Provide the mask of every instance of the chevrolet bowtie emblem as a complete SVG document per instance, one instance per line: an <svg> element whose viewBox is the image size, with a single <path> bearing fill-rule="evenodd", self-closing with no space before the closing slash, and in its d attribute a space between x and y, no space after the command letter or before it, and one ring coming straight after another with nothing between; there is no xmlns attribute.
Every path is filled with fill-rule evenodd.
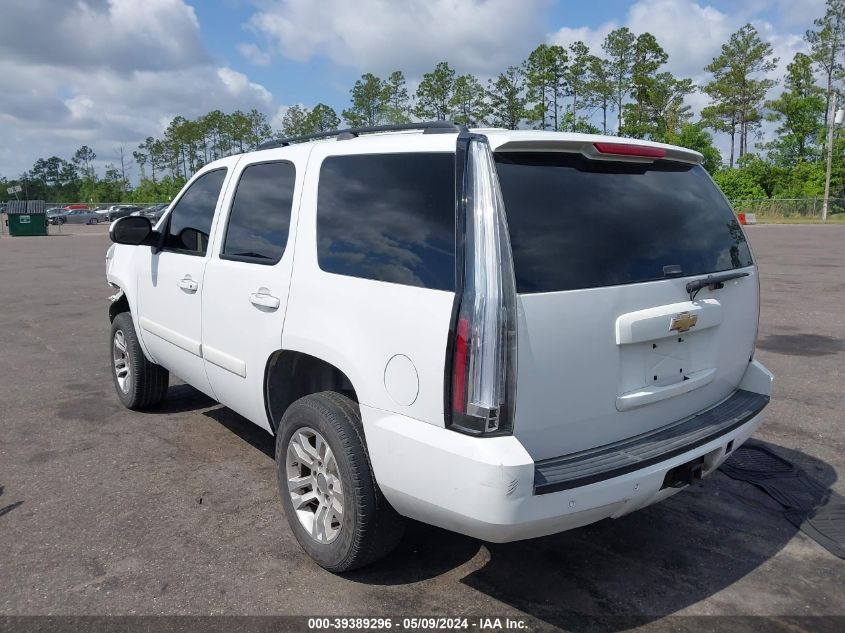
<svg viewBox="0 0 845 633"><path fill-rule="evenodd" d="M689 312L681 312L672 318L670 325L670 331L676 331L680 333L685 332L696 325L698 317L694 314L690 314Z"/></svg>

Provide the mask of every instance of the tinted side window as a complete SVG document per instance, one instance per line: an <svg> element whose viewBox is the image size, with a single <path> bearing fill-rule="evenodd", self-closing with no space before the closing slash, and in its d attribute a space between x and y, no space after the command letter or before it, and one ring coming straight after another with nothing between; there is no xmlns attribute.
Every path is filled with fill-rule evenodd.
<svg viewBox="0 0 845 633"><path fill-rule="evenodd" d="M455 222L454 153L408 153L343 156L329 157L322 163L318 193L317 227L318 257L320 268L328 272L408 285L445 290L454 290L455 262Z"/></svg>
<svg viewBox="0 0 845 633"><path fill-rule="evenodd" d="M644 164L590 160L578 154L537 152L523 153L497 153L495 157L509 225L518 293L548 292L635 283L664 279L664 266L680 266L683 276L725 271L752 265L751 253L737 219L719 191L701 167L668 160Z"/></svg>
<svg viewBox="0 0 845 633"><path fill-rule="evenodd" d="M167 229L164 240L164 248L203 256L207 248L210 230L217 202L227 169L218 169L206 173L193 182L189 188L176 204L169 216Z"/></svg>
<svg viewBox="0 0 845 633"><path fill-rule="evenodd" d="M242 172L233 201L221 257L266 264L276 264L281 258L287 243L295 182L295 166L288 161L250 165Z"/></svg>

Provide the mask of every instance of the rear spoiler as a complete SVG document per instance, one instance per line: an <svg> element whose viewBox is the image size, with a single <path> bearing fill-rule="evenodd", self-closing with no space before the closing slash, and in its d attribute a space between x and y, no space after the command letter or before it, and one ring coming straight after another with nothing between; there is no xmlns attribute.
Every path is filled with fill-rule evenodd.
<svg viewBox="0 0 845 633"><path fill-rule="evenodd" d="M508 138L504 135L500 136L491 131L487 135L495 152L557 151L579 153L592 160L605 160L635 162L653 162L660 159L696 164L700 164L703 159L702 154L693 150L665 144L645 142L640 140L601 136L583 135L566 135L559 133L539 133L535 136L525 133L525 138Z"/></svg>

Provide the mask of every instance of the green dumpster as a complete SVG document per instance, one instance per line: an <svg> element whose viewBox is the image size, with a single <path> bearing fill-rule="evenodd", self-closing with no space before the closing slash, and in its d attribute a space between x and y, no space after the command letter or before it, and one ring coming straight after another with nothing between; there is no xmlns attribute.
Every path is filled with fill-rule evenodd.
<svg viewBox="0 0 845 633"><path fill-rule="evenodd" d="M46 206L44 201L10 201L7 206L6 213L10 236L44 236L48 235L46 215Z"/></svg>

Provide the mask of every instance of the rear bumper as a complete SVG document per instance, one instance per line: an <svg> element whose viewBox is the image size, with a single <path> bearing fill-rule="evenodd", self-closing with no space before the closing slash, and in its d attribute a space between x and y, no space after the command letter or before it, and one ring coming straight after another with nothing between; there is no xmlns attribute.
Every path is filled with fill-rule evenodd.
<svg viewBox="0 0 845 633"><path fill-rule="evenodd" d="M731 431L741 427L759 415L769 402L768 395L738 389L725 401L690 418L657 430L616 443L538 462L535 466L534 494L546 494L575 488L640 470L650 465L661 463L675 456L687 453L714 440L719 440Z"/></svg>
<svg viewBox="0 0 845 633"><path fill-rule="evenodd" d="M665 473L674 468L701 457L704 475L716 469L728 456L727 447L734 449L746 441L763 421L762 413L735 416L728 422L722 418L709 422L721 426L718 432L699 434L692 444L674 445L666 452L651 452L647 461L621 471L609 469L592 473L594 480L539 494L534 484L545 463L536 464L516 437L474 438L398 415L362 405L361 410L374 473L383 493L399 513L421 521L492 542L504 542L542 536L582 526L609 517L618 517L661 500L677 492L679 488L664 488ZM750 364L740 387L742 391L769 397L772 375L756 361Z"/></svg>

